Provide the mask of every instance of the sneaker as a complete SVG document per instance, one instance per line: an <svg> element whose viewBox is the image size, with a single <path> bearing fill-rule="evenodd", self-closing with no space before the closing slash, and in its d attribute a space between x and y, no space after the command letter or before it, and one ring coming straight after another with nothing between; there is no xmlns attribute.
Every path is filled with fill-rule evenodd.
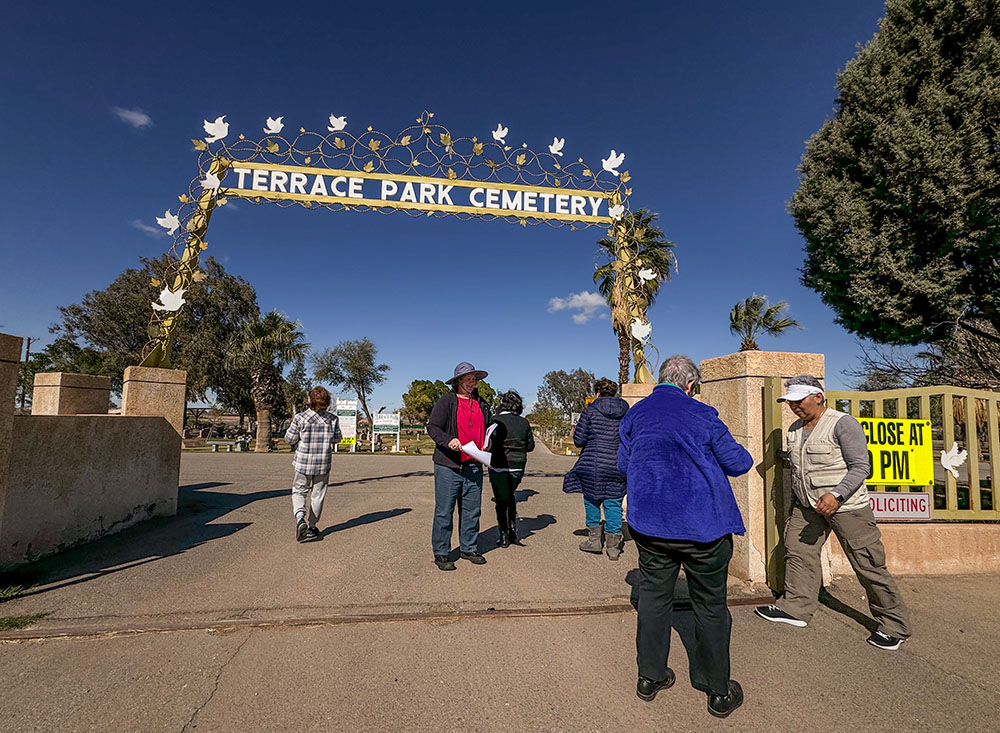
<svg viewBox="0 0 1000 733"><path fill-rule="evenodd" d="M323 536L315 526L309 527L306 533L306 541L319 541L323 539Z"/></svg>
<svg viewBox="0 0 1000 733"><path fill-rule="evenodd" d="M451 571L456 570L455 564L448 555L434 555L434 562L441 571Z"/></svg>
<svg viewBox="0 0 1000 733"><path fill-rule="evenodd" d="M671 687L674 683L676 678L673 670L667 667L665 680L659 681L655 681L645 677L639 676L636 689L636 693L639 698L646 701L652 701L660 690L667 689Z"/></svg>
<svg viewBox="0 0 1000 733"><path fill-rule="evenodd" d="M305 542L307 538L308 526L305 521L301 520L297 523L296 530L296 538L297 542Z"/></svg>
<svg viewBox="0 0 1000 733"><path fill-rule="evenodd" d="M906 639L889 636L879 631L874 631L866 641L871 645L884 650L897 650Z"/></svg>
<svg viewBox="0 0 1000 733"><path fill-rule="evenodd" d="M487 562L485 557L481 553L477 552L460 552L460 557L469 561L474 564L481 565Z"/></svg>
<svg viewBox="0 0 1000 733"><path fill-rule="evenodd" d="M744 698L743 692L739 683L731 679L728 684L728 693L724 695L708 694L708 712L715 717L723 718L727 717L735 710L742 705Z"/></svg>
<svg viewBox="0 0 1000 733"><path fill-rule="evenodd" d="M808 626L806 622L798 619L784 612L775 605L770 605L766 606L758 606L754 609L757 616L769 621L788 624L797 627L803 627Z"/></svg>

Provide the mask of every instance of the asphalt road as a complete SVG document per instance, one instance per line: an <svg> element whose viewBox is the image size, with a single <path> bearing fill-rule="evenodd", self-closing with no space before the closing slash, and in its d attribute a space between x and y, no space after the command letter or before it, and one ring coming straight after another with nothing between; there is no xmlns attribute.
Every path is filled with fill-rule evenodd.
<svg viewBox="0 0 1000 733"><path fill-rule="evenodd" d="M725 722L707 715L704 696L689 687L684 646L694 624L689 611L677 612L671 660L679 682L650 704L635 698L634 613L628 603L637 556L631 543L618 563L576 550L583 521L581 499L561 493L561 476L573 459L535 454L522 486L521 525L526 547L496 548L490 501L484 501L482 546L489 562L479 567L460 560L457 572L441 573L431 562L432 465L428 457L345 455L336 457L319 543L295 544L288 488L291 475L289 456L202 453L183 456L179 516L151 522L39 564L23 582L34 583L25 596L0 604L0 616L46 614L28 629L0 632L0 731L356 730L697 731L713 728L788 731L871 730L998 730L992 707L1000 666L1000 626L995 622L1000 590L996 576L902 579L900 585L912 610L916 636L895 653L868 647L862 592L852 580L836 583L825 606L806 630L765 623L747 606L733 606L733 674L746 691L746 704ZM754 596L755 590L733 586L735 600Z"/></svg>

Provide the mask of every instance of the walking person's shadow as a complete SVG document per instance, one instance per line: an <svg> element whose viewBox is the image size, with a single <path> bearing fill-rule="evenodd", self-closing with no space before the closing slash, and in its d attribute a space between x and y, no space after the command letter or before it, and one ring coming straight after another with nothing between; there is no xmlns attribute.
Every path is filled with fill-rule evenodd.
<svg viewBox="0 0 1000 733"><path fill-rule="evenodd" d="M557 522L554 516L546 513L531 517L518 517L517 526L519 539L523 541L530 538L540 531ZM497 544L498 538L498 528L494 525L480 533L480 542L481 552L485 554L499 548Z"/></svg>

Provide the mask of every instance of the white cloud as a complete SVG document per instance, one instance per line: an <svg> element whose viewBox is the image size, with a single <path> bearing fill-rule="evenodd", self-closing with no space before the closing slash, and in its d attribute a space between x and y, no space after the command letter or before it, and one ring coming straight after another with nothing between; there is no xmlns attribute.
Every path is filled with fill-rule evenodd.
<svg viewBox="0 0 1000 733"><path fill-rule="evenodd" d="M163 236L165 232L162 228L156 226L152 226L139 219L136 219L131 222L131 226L136 229L143 232L149 236L156 238Z"/></svg>
<svg viewBox="0 0 1000 733"><path fill-rule="evenodd" d="M134 109L127 109L116 106L112 108L112 112L122 121L136 129L140 129L153 126L153 122L150 116L138 108Z"/></svg>
<svg viewBox="0 0 1000 733"><path fill-rule="evenodd" d="M598 311L608 308L606 301L598 292L583 291L579 293L571 293L565 298L554 297L549 300L548 312L555 312L564 310L575 311L572 316L573 323L585 324L597 314L600 318L605 318L606 314Z"/></svg>

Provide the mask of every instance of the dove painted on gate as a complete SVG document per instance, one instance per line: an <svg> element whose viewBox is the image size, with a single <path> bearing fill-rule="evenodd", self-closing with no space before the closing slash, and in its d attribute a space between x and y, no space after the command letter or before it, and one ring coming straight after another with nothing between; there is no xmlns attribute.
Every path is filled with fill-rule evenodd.
<svg viewBox="0 0 1000 733"><path fill-rule="evenodd" d="M637 340L644 344L647 342L651 334L651 324L647 322L644 322L638 318L634 318L630 327L631 335Z"/></svg>
<svg viewBox="0 0 1000 733"><path fill-rule="evenodd" d="M502 123L498 123L497 128L492 133L494 140L502 144L505 144L505 139L508 133L508 128L502 126Z"/></svg>
<svg viewBox="0 0 1000 733"><path fill-rule="evenodd" d="M958 467L966 462L969 453L965 450L960 450L956 442L953 442L952 448L947 451L940 451L940 462L942 466L951 473L954 478L958 479Z"/></svg>
<svg viewBox="0 0 1000 733"><path fill-rule="evenodd" d="M347 123L346 116L342 116L338 117L333 114L330 114L329 119L328 131L333 132L341 131L345 129Z"/></svg>
<svg viewBox="0 0 1000 733"><path fill-rule="evenodd" d="M267 134L277 135L283 130L283 117L274 118L268 117L266 121L266 127L262 130Z"/></svg>
<svg viewBox="0 0 1000 733"><path fill-rule="evenodd" d="M224 138L228 135L229 127L229 123L224 122L225 115L216 118L215 122L204 121L204 129L208 136L204 139L208 144Z"/></svg>
<svg viewBox="0 0 1000 733"><path fill-rule="evenodd" d="M555 155L562 157L564 155L562 151L565 143L565 138L559 138L554 137L553 142L549 147L550 152Z"/></svg>
<svg viewBox="0 0 1000 733"><path fill-rule="evenodd" d="M164 288L160 292L159 302L152 302L152 309L159 311L169 311L173 312L179 310L185 303L183 296L186 291L185 289L181 289L174 291Z"/></svg>
<svg viewBox="0 0 1000 733"><path fill-rule="evenodd" d="M164 213L164 217L156 217L156 222L170 234L173 234L179 228L180 224L178 217L168 209Z"/></svg>
<svg viewBox="0 0 1000 733"><path fill-rule="evenodd" d="M620 175L617 168L623 164L625 157L625 153L616 153L615 149L611 149L609 157L606 159L602 159L602 166L604 170L616 176Z"/></svg>

